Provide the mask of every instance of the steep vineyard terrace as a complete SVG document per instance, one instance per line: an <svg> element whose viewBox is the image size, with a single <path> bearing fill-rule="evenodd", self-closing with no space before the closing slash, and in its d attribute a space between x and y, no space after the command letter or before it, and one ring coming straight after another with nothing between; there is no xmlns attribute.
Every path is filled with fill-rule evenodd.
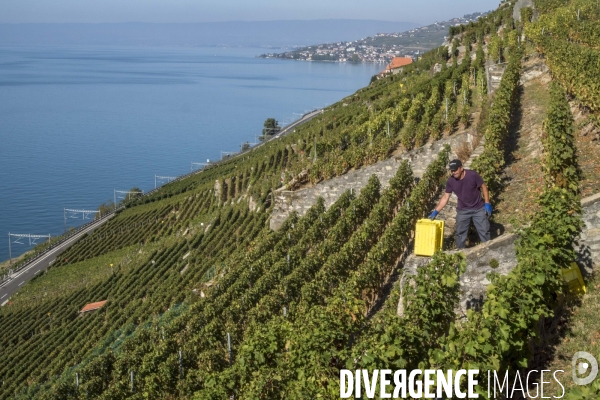
<svg viewBox="0 0 600 400"><path fill-rule="evenodd" d="M326 108L323 113L292 132L134 201L112 219L64 251L47 272L22 287L0 311L1 379L0 398L35 399L110 399L133 398L170 399L339 398L339 369L466 368L520 370L532 360L529 349L542 317L550 320L564 291L559 271L575 259L574 239L582 232L595 247L593 226L583 230L582 221L593 224L597 208L582 209L580 191L599 191L600 183L591 161L600 152L592 140L581 146L581 131L592 137L597 133L598 111L588 75L571 73L565 66L565 43L576 43L569 62L587 64L577 57L598 57L597 12L583 0L537 0L534 8L514 9L515 2L506 2L476 23L451 28L449 41L396 74L379 80ZM480 306L459 315L462 277L468 268L466 256L446 248L402 278L405 262L410 253L416 220L427 215L442 192L449 158L459 157L486 178L499 211L496 222L510 232L511 221L521 222L513 270L490 274ZM536 149L536 159L526 172L541 182L534 191L520 186L510 173L525 165L518 145ZM524 62L539 58L551 71L528 84L522 73ZM544 104L535 129L525 129L527 103ZM524 215L507 204L520 191L530 194L519 207L534 211ZM80 314L84 304L108 300L98 311ZM559 15L569 15L568 29L560 29ZM583 20L571 17L574 9L584 9ZM269 228L278 217L276 230Z"/></svg>

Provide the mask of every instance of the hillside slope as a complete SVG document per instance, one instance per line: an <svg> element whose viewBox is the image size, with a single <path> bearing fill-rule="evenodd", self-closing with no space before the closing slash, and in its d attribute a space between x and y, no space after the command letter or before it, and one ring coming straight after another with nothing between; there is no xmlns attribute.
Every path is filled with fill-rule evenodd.
<svg viewBox="0 0 600 400"><path fill-rule="evenodd" d="M563 289L559 271L574 259L573 241L581 229L580 193L597 190L600 180L595 173L597 110L594 94L585 90L577 76L561 69L562 55L538 24L567 8L588 6L584 0L537 0L538 22L531 22L526 8L522 24L512 21L513 2L507 2L475 24L454 28L450 47L435 49L399 74L378 81L326 109L324 113L285 136L130 203L118 216L66 250L47 273L24 286L0 312L0 344L2 351L0 398L78 399L151 398L339 398L339 370L343 368L467 368L520 370L531 360L530 348L541 318L550 318ZM492 275L481 310L469 310L466 321L455 319L464 257L440 252L419 270L412 283L390 286L402 271L402 261L410 249L415 221L427 215L443 187L450 153L459 150L441 146L417 182L410 163L401 161L386 187L374 176L359 190L345 190L329 208L320 198L301 216L293 212L276 232L268 227L277 189L295 190L330 179L451 136L469 125L485 139L484 150L471 166L485 177L499 210L498 223L532 225L520 233L516 268L506 276ZM499 60L507 63L501 82L490 99L485 69ZM531 62L544 53L554 82L547 75L522 79ZM527 212L516 211L513 198L524 191L517 181L519 172L539 181L517 203ZM589 37L576 30L582 53L598 54L598 42L591 29ZM108 302L94 313L79 314L85 304L103 300ZM574 32L550 31L560 41ZM595 24L599 17L590 11L588 23ZM400 318L397 305L402 296L403 313ZM531 40L521 44L522 29Z"/></svg>

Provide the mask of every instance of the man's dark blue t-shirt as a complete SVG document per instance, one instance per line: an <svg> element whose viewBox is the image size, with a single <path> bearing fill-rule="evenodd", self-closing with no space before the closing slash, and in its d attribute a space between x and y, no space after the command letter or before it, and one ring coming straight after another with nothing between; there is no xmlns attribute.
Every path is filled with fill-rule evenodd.
<svg viewBox="0 0 600 400"><path fill-rule="evenodd" d="M465 170L464 178L460 180L451 177L447 180L445 193L450 193L454 192L458 198L457 210L463 209L476 210L484 207L484 202L482 198L480 189L484 181L478 173L472 170Z"/></svg>

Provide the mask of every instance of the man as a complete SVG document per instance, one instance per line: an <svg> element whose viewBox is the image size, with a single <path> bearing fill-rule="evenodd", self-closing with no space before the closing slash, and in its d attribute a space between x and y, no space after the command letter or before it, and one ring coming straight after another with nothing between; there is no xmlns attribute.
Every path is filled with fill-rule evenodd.
<svg viewBox="0 0 600 400"><path fill-rule="evenodd" d="M453 192L458 196L456 223L456 247L460 249L465 248L467 235L471 220L478 232L481 242L485 242L490 240L490 225L488 219L492 213L492 207L489 201L489 194L488 189L480 175L476 171L464 169L460 160L456 159L450 162L449 167L451 175L446 184L445 192L437 206L429 217L433 221L440 211L444 208Z"/></svg>

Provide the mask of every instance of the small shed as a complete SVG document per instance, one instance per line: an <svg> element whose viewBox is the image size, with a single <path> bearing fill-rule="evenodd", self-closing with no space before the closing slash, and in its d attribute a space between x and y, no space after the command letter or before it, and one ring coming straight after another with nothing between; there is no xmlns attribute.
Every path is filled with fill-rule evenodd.
<svg viewBox="0 0 600 400"><path fill-rule="evenodd" d="M90 303L86 305L80 310L80 314L83 314L89 312L94 311L102 307L108 301L106 300L102 301L96 302L93 303Z"/></svg>

